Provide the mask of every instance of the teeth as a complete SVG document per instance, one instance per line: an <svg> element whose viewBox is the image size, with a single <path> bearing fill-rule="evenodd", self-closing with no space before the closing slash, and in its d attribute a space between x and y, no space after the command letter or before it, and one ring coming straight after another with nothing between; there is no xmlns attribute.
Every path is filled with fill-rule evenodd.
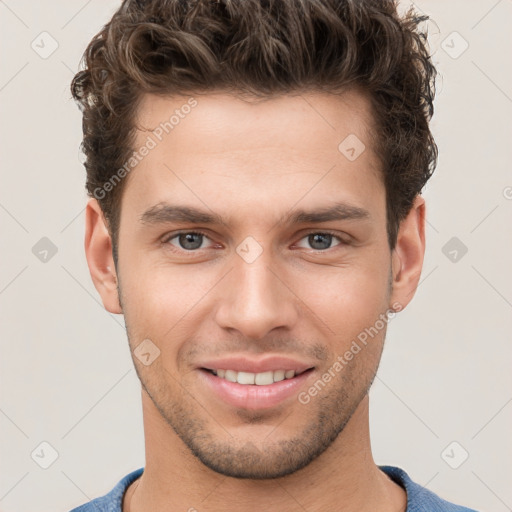
<svg viewBox="0 0 512 512"><path fill-rule="evenodd" d="M258 373L245 372L241 371L239 372L232 370L217 369L212 371L214 374L231 382L247 385L267 385L287 379L293 378L295 375L295 370L283 370L269 371Z"/></svg>
<svg viewBox="0 0 512 512"><path fill-rule="evenodd" d="M274 382L273 377L273 373L272 371L269 371L265 372L259 373L255 375L255 384L260 385L268 385L273 383Z"/></svg>
<svg viewBox="0 0 512 512"><path fill-rule="evenodd" d="M226 370L225 375L225 379L231 382L237 382L237 372L232 370Z"/></svg>
<svg viewBox="0 0 512 512"><path fill-rule="evenodd" d="M283 370L278 370L273 372L273 381L276 382L281 381L285 379L285 373L287 373ZM293 377L295 373L292 369L291 374L292 378Z"/></svg>
<svg viewBox="0 0 512 512"><path fill-rule="evenodd" d="M240 371L239 373L238 371L237 379L236 379L239 384L254 384L255 382L255 374L247 372L244 372ZM262 374L258 374L258 376L260 375Z"/></svg>

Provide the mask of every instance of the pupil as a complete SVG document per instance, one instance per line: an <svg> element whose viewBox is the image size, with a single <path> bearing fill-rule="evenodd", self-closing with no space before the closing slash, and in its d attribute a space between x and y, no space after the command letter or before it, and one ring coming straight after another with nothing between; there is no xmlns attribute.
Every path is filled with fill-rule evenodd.
<svg viewBox="0 0 512 512"><path fill-rule="evenodd" d="M324 234L320 233L321 234L314 234L309 236L309 241L310 243L313 248L318 250L325 249L329 248L332 236L332 235L325 233ZM315 246L318 242L321 246Z"/></svg>
<svg viewBox="0 0 512 512"><path fill-rule="evenodd" d="M180 244L184 249L191 250L200 248L202 241L202 235L198 233L186 233L180 235Z"/></svg>

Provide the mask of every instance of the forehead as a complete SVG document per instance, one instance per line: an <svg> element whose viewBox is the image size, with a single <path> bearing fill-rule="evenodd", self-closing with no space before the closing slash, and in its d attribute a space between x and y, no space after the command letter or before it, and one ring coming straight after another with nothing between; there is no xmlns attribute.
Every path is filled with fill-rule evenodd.
<svg viewBox="0 0 512 512"><path fill-rule="evenodd" d="M373 126L373 119L368 98L356 90L349 90L341 94L330 94L318 92L287 94L267 98L241 97L220 91L190 96L160 96L149 94L144 95L139 105L136 120L138 142L142 142L147 131L156 131L156 135L171 136L176 144L201 142L196 151L212 152L252 150L258 146L269 147L278 145L283 149L295 149L302 153L307 149L325 150L328 145L337 149L340 136L352 134L367 142Z"/></svg>
<svg viewBox="0 0 512 512"><path fill-rule="evenodd" d="M151 147L129 175L124 195L139 210L146 210L156 204L167 202L206 206L210 204L227 211L231 205L233 215L243 205L262 216L262 201L266 199L280 219L284 210L300 200L303 206L319 197L350 203L365 208L369 206L349 200L359 195L363 201L372 202L377 191L381 194L383 185L378 159L374 153L372 141L373 124L369 101L358 92L348 91L342 94L310 93L277 96L269 99L244 99L220 92L199 95L166 97L146 94L139 105L134 151L139 152L145 146Z"/></svg>

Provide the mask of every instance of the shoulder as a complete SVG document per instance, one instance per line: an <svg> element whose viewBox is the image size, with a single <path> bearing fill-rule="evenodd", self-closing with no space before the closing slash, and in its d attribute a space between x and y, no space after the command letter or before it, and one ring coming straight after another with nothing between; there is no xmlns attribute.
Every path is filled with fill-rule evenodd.
<svg viewBox="0 0 512 512"><path fill-rule="evenodd" d="M475 510L454 504L442 499L431 491L412 481L407 473L400 468L392 466L378 466L385 473L394 481L403 487L407 493L407 508L406 512L476 512Z"/></svg>
<svg viewBox="0 0 512 512"><path fill-rule="evenodd" d="M122 512L122 501L124 493L130 484L138 478L143 472L143 468L139 468L122 478L109 493L101 497L92 500L70 511L71 512Z"/></svg>

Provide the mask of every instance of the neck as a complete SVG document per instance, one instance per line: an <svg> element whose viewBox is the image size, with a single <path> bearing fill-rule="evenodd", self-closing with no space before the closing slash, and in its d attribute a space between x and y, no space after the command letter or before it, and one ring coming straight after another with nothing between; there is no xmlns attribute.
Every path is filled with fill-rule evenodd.
<svg viewBox="0 0 512 512"><path fill-rule="evenodd" d="M284 477L268 480L237 479L218 474L202 464L189 450L161 417L147 394L143 390L143 405L146 453L146 462L143 475L126 491L123 503L123 512L147 512L155 510L181 510L217 512L225 511L227 502L230 508L243 512L257 510L287 512L307 510L312 512L341 509L345 512L365 511L394 512L406 510L406 495L404 490L388 478L375 464L372 457L369 434L369 397L364 398L339 436L322 454L301 470Z"/></svg>

